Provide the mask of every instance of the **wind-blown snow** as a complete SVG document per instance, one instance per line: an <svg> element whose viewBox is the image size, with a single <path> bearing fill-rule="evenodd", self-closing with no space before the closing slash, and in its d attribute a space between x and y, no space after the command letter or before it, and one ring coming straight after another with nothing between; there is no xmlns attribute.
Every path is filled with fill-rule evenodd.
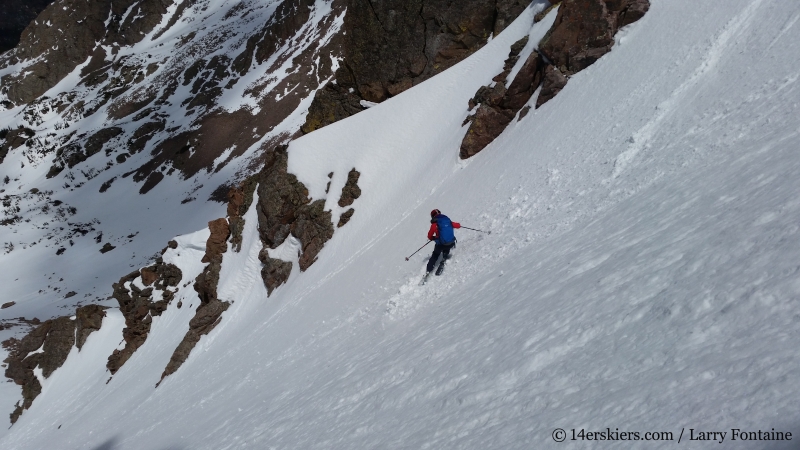
<svg viewBox="0 0 800 450"><path fill-rule="evenodd" d="M71 358L1 442L3 448L285 448L289 449L374 448L672 448L685 427L682 445L701 449L713 443L687 441L688 428L723 431L733 428L800 433L800 367L796 343L800 334L800 224L800 158L800 69L790 56L800 53L799 5L792 2L747 0L704 2L654 0L646 17L622 31L612 52L576 76L556 98L511 126L494 143L466 163L457 160L468 99L500 70L510 45L526 33L538 33L530 10L475 55L440 75L362 113L292 142L289 166L316 199L323 198L328 171L335 172L325 206L333 209L350 168L359 169L362 192L350 222L338 231L306 273L296 272L268 298L257 271L258 240L253 208L248 212L242 253L225 253L219 298L233 302L217 328L200 342L182 368L153 389L192 312L193 290L181 290L184 308L171 307L157 320L146 343L107 385L89 381L99 378L92 351L106 357L112 347L94 334L84 348L86 365ZM438 208L464 225L492 231L491 235L458 230L459 244L443 276L417 287L427 254L403 260L424 242L431 208ZM553 429L603 431L673 432L673 442L553 442ZM197 275L202 235L185 238L164 256L184 269L184 283ZM793 442L729 442L724 448L791 448ZM118 337L120 324L112 317L100 333ZM82 381L58 386L59 378Z"/></svg>

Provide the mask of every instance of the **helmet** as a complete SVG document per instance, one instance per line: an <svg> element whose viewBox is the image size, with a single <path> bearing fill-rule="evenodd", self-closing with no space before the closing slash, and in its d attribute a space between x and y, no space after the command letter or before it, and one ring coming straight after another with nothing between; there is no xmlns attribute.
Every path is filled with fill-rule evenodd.
<svg viewBox="0 0 800 450"><path fill-rule="evenodd" d="M431 216L431 218L433 218L441 214L441 211L437 209L433 209L430 214Z"/></svg>

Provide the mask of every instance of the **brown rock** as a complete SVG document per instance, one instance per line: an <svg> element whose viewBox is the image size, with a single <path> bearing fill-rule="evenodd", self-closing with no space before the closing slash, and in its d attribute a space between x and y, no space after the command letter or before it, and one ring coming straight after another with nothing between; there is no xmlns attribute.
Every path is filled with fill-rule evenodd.
<svg viewBox="0 0 800 450"><path fill-rule="evenodd" d="M259 259L264 265L261 271L262 279L268 292L268 297L272 292L276 288L287 281L291 273L292 263L269 257L268 254L264 248L259 255Z"/></svg>
<svg viewBox="0 0 800 450"><path fill-rule="evenodd" d="M501 108L511 110L515 113L521 109L529 100L542 81L543 76L544 62L537 52L533 51L530 55L507 90L501 102Z"/></svg>
<svg viewBox="0 0 800 450"><path fill-rule="evenodd" d="M498 112L498 110L487 105L481 104L473 118L469 129L462 142L460 149L460 159L466 159L475 155L483 149L497 137L513 119L514 115L511 111L505 110Z"/></svg>
<svg viewBox="0 0 800 450"><path fill-rule="evenodd" d="M24 410L29 408L35 398L41 391L41 386L34 373L34 369L38 367L42 369L42 375L47 378L66 361L70 351L75 342L75 329L76 323L68 317L61 317L54 319L48 320L40 324L19 341L13 342L5 341L2 346L12 349L5 361L8 364L4 375L22 387L23 401L17 404L15 409L11 414L11 424L15 423Z"/></svg>
<svg viewBox="0 0 800 450"><path fill-rule="evenodd" d="M229 224L225 218L221 218L207 223L211 232L206 244L206 252L201 261L205 263L212 261L216 256L220 256L227 251L227 241L230 234Z"/></svg>
<svg viewBox="0 0 800 450"><path fill-rule="evenodd" d="M343 213L342 214L337 224L337 228L340 228L349 222L354 213L354 209L353 208L349 208L348 210Z"/></svg>
<svg viewBox="0 0 800 450"><path fill-rule="evenodd" d="M379 102L398 94L458 63L484 45L490 35L497 35L530 4L530 0L500 0L489 2L482 0L388 0L379 2L367 0L347 0L347 13L344 20L342 43L343 62L335 75L336 83L331 83L315 95L302 131L308 133L361 111L360 100Z"/></svg>
<svg viewBox="0 0 800 450"><path fill-rule="evenodd" d="M78 308L76 311L76 318L75 322L76 330L76 347L80 350L91 333L100 329L102 324L102 320L106 316L105 307L98 305L89 305Z"/></svg>
<svg viewBox="0 0 800 450"><path fill-rule="evenodd" d="M357 184L360 174L354 167L348 174L348 178L346 183L342 190L342 193L338 205L341 207L350 206L361 194L361 190Z"/></svg>
<svg viewBox="0 0 800 450"><path fill-rule="evenodd" d="M141 272L142 282L145 286L151 286L158 278L158 274L150 268L144 268L139 272Z"/></svg>
<svg viewBox="0 0 800 450"><path fill-rule="evenodd" d="M308 205L304 205L296 211L296 219L292 225L291 230L292 235L299 239L302 245L302 253L299 259L299 267L303 272L316 261L318 253L321 251L324 245L333 235L332 215L330 211L323 211L325 200L318 200Z"/></svg>
<svg viewBox="0 0 800 450"><path fill-rule="evenodd" d="M564 88L567 83L567 78L555 67L551 65L546 65L544 72L544 78L543 85L536 102L536 108L538 108L545 103L554 97Z"/></svg>
<svg viewBox="0 0 800 450"><path fill-rule="evenodd" d="M16 304L14 301L10 301L10 302L3 303L1 307L0 305L0 309L5 309L10 308L10 307L15 305Z"/></svg>
<svg viewBox="0 0 800 450"><path fill-rule="evenodd" d="M125 341L125 347L121 350L116 350L109 356L107 366L112 374L116 373L133 354L146 340L150 330L152 316L158 316L166 309L172 293L162 296L162 300L154 302L152 298L153 288L166 291L168 286L177 286L183 277L179 268L171 264L165 264L160 260L155 265L126 275L113 285L113 292L112 296L119 304L121 312L125 318L126 328L123 329L123 337ZM134 285L129 289L125 287L125 284L138 278L144 273L155 273L159 277L152 283L153 287L141 290Z"/></svg>

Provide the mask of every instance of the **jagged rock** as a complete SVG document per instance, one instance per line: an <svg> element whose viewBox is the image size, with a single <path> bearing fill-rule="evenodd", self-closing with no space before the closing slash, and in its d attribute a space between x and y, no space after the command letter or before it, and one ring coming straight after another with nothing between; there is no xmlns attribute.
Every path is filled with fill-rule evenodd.
<svg viewBox="0 0 800 450"><path fill-rule="evenodd" d="M499 110L481 103L473 118L469 129L462 142L459 155L461 159L466 159L476 154L482 150L498 136L512 120L515 114L508 110Z"/></svg>
<svg viewBox="0 0 800 450"><path fill-rule="evenodd" d="M308 191L304 185L297 180L296 176L287 173L288 156L286 152L286 146L280 146L268 155L264 166L259 175L258 194L259 198L257 209L259 220L259 233L262 241L270 248L275 248L283 242L288 236L296 217L298 208L310 202Z"/></svg>
<svg viewBox="0 0 800 450"><path fill-rule="evenodd" d="M113 292L112 297L117 300L121 312L125 318L126 326L123 330L123 337L126 346L121 350L115 350L108 358L107 367L112 374L116 373L133 354L146 340L150 330L152 317L160 315L166 308L172 297L172 292L166 289L170 286L177 286L183 277L181 271L177 266L170 264L165 264L161 261L152 266L133 272L121 278L118 283L113 284ZM152 282L153 287L149 287L143 290L131 284L129 289L124 285L143 275L143 273L157 274L158 278ZM162 300L153 301L152 296L154 288L164 291L166 295L162 294Z"/></svg>
<svg viewBox="0 0 800 450"><path fill-rule="evenodd" d="M1 307L0 305L0 309L6 309L11 307L15 305L16 304L14 301L10 301L10 302L3 303Z"/></svg>
<svg viewBox="0 0 800 450"><path fill-rule="evenodd" d="M150 286L158 279L158 275L155 271L150 268L143 268L140 270L142 282L145 286Z"/></svg>
<svg viewBox="0 0 800 450"><path fill-rule="evenodd" d="M208 334L220 322L222 314L231 304L214 299L212 301L206 302L202 302L198 307L195 315L190 321L190 328L182 340L177 347L161 376L161 380L178 370L178 369L188 357L191 351L203 335Z"/></svg>
<svg viewBox="0 0 800 450"><path fill-rule="evenodd" d="M116 247L107 242L106 242L100 250L101 253L106 253L116 248Z"/></svg>
<svg viewBox="0 0 800 450"><path fill-rule="evenodd" d="M240 187L231 187L228 192L228 200L227 211L231 244L234 251L240 252L242 243L242 235L245 223L244 215L252 202L252 196L255 188L254 184L243 183Z"/></svg>
<svg viewBox="0 0 800 450"><path fill-rule="evenodd" d="M323 211L325 200L317 200L310 204L298 208L296 215L296 219L292 225L291 230L291 234L301 241L302 247L302 253L299 259L299 266L301 271L305 271L309 267L316 261L318 253L321 251L324 245L333 235L332 215L330 211Z"/></svg>
<svg viewBox="0 0 800 450"><path fill-rule="evenodd" d="M565 86L568 80L557 68L552 65L547 65L544 70L544 78L542 88L537 99L536 108L538 108L545 103L557 95Z"/></svg>
<svg viewBox="0 0 800 450"><path fill-rule="evenodd" d="M15 423L24 410L30 408L34 399L41 391L41 385L34 373L34 368L41 368L43 377L47 378L65 362L78 336L78 348L80 349L90 333L100 328L105 314L102 307L94 305L78 308L74 322L67 316L51 319L41 323L20 340L13 339L3 342L3 346L9 349L9 356L3 361L8 364L4 375L22 387L23 400L10 415L11 423Z"/></svg>
<svg viewBox="0 0 800 450"><path fill-rule="evenodd" d="M544 70L544 62L538 53L534 51L530 55L507 90L501 102L501 107L505 109L511 110L515 113L519 111L530 99L535 91L542 82Z"/></svg>
<svg viewBox="0 0 800 450"><path fill-rule="evenodd" d="M338 84L329 83L325 86L316 92L315 97L309 109L306 121L301 128L302 132L306 134L330 124L351 116L365 109L360 103L361 98L346 88Z"/></svg>
<svg viewBox="0 0 800 450"><path fill-rule="evenodd" d="M315 95L302 131L308 133L361 111L360 101L380 102L391 96L396 95L458 63L484 45L490 35L497 35L530 4L530 0L501 0L494 2L479 0L463 0L456 2L444 0L392 0L377 2L366 0L347 0L347 14L344 19L343 60L335 75L335 80Z"/></svg>
<svg viewBox="0 0 800 450"><path fill-rule="evenodd" d="M76 318L75 322L76 330L76 347L80 350L91 333L100 329L102 324L102 320L106 315L105 310L106 308L99 305L88 305L78 308L76 311Z"/></svg>
<svg viewBox="0 0 800 450"><path fill-rule="evenodd" d="M539 49L555 67L564 75L568 77L582 70L592 64L609 51L614 44L613 38L619 27L640 19L649 8L649 0L564 0L561 4L554 24L540 43Z"/></svg>
<svg viewBox="0 0 800 450"><path fill-rule="evenodd" d="M41 62L31 65L27 69L31 74L13 74L3 77L0 85L7 86L7 94L10 101L19 104L30 102L54 86L91 55L99 42L102 46L130 45L139 41L161 21L161 17L172 2L167 0L100 0L94 1L66 0L57 4L51 4L22 33L19 44L13 51L13 57L20 61L46 55ZM128 15L123 22L119 22L126 10L136 2L140 8L137 15ZM52 33L50 28L62 30L62 33ZM64 46L65 37L69 44Z"/></svg>
<svg viewBox="0 0 800 450"><path fill-rule="evenodd" d="M533 51L506 90L503 84L517 60L517 56L526 43L519 41L513 45L503 71L493 79L497 82L494 87L482 86L469 103L470 110L480 103L476 114L466 118L464 125L470 122L470 127L462 142L460 153L462 159L468 158L479 152L500 135L518 112L520 120L530 109L520 112L541 84L542 88L536 102L537 108L557 95L567 83L567 77L589 66L610 50L614 43L613 38L619 26L639 19L649 7L649 0L564 0L561 5L554 24L539 44L539 52ZM537 21L542 19L552 7L537 15Z"/></svg>
<svg viewBox="0 0 800 450"><path fill-rule="evenodd" d="M194 288L198 295L201 302L189 324L190 328L175 350L162 375L161 380L173 373L182 365L202 335L208 334L221 320L221 314L229 307L229 303L218 299L217 290L223 255L227 248L226 242L229 232L227 221L223 218L208 223L212 232L207 241L207 249L203 259L204 263L208 259L209 263L195 279ZM221 247L218 240L224 235Z"/></svg>
<svg viewBox="0 0 800 450"><path fill-rule="evenodd" d="M360 174L354 167L348 174L348 178L344 187L343 186L341 197L337 204L341 207L350 206L361 194L361 190L357 184Z"/></svg>
<svg viewBox="0 0 800 450"><path fill-rule="evenodd" d="M208 226L211 232L211 233L207 241L205 254L201 261L201 262L206 263L211 261L218 256L220 256L227 251L227 241L230 234L229 224L225 218L221 218L208 222Z"/></svg>
<svg viewBox="0 0 800 450"><path fill-rule="evenodd" d="M509 56L504 63L504 67L502 72L494 77L492 81L505 83L507 82L507 78L513 68L519 59L519 54L525 46L529 40L529 36L526 35L511 46Z"/></svg>
<svg viewBox="0 0 800 450"><path fill-rule="evenodd" d="M340 217L339 221L337 224L337 228L340 228L349 222L354 213L354 209L353 208L349 208L348 210L343 213Z"/></svg>
<svg viewBox="0 0 800 450"><path fill-rule="evenodd" d="M291 273L292 263L269 257L268 251L264 247L259 254L259 259L264 265L261 271L262 279L268 292L268 297L272 292L276 288L287 281Z"/></svg>
<svg viewBox="0 0 800 450"><path fill-rule="evenodd" d="M34 131L28 128L9 129L0 130L0 156L0 163L2 163L4 159L10 151L20 147L25 144L28 140L35 135Z"/></svg>

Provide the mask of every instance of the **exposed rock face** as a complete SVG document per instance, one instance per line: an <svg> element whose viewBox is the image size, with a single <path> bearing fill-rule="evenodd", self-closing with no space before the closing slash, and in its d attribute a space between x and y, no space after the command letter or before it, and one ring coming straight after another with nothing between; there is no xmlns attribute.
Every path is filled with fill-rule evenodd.
<svg viewBox="0 0 800 450"><path fill-rule="evenodd" d="M91 333L100 329L102 324L102 320L106 315L104 307L97 305L87 305L76 310L76 318L75 322L76 334L75 332L76 340L75 345L80 351Z"/></svg>
<svg viewBox="0 0 800 450"><path fill-rule="evenodd" d="M317 92L302 130L307 133L363 110L359 101L379 102L398 94L459 62L483 46L489 36L498 34L530 4L530 0L503 0L488 2L481 0L462 0L457 2L445 0L348 0L344 26L346 33L343 39L343 61L335 76L336 81Z"/></svg>
<svg viewBox="0 0 800 450"><path fill-rule="evenodd" d="M554 66L549 64L545 67L544 74L544 78L542 88L536 102L536 109L554 97L563 89L567 82L567 78Z"/></svg>
<svg viewBox="0 0 800 450"><path fill-rule="evenodd" d="M122 129L118 127L111 127L100 130L87 139L84 147L77 141L70 145L61 148L57 151L56 155L58 163L51 169L49 173L58 174L66 166L71 168L87 159L91 156L99 152L107 142L123 133Z"/></svg>
<svg viewBox="0 0 800 450"><path fill-rule="evenodd" d="M563 0L554 24L540 43L539 49L561 73L568 77L591 65L611 49L614 43L613 37L619 28L640 19L649 8L649 0Z"/></svg>
<svg viewBox="0 0 800 450"><path fill-rule="evenodd" d="M91 164L102 171L115 165L130 164L129 156L146 151L150 158L141 160L122 175L142 184L139 193L145 195L165 178L178 171L185 180L203 170L220 170L280 124L321 82L331 77L340 42L340 23L335 19L344 12L346 0L324 0L331 10L323 15L310 13L320 6L316 0L281 0L275 9L274 2L225 2L212 12L203 3L190 0L65 0L44 10L36 22L24 31L19 47L0 55L0 69L21 63L20 70L9 71L0 81L0 95L8 98L0 107L25 106L19 121L37 129L55 113L59 115L58 125L45 130L47 134L27 142L38 160L58 155L47 177L92 178L98 172L77 167L89 159L98 160L104 148L106 161ZM80 81L72 88L50 99L41 95L73 72ZM220 97L235 88L237 97L252 100L238 109L218 106ZM217 14L224 14L224 20L214 20L213 31L196 25L176 31L189 13L195 25ZM298 129L274 132L265 144L266 149L291 139ZM0 164L5 154L23 144L0 139ZM176 108L184 108L185 118L177 122L170 120ZM160 45L152 42L169 30L175 32ZM243 75L252 76L246 87L238 84ZM144 50L138 53L126 51L136 43ZM173 2L177 8L169 12L169 20L161 20ZM229 157L217 160L227 149Z"/></svg>
<svg viewBox="0 0 800 450"><path fill-rule="evenodd" d="M207 223L211 233L207 241L206 252L201 262L207 263L212 261L227 251L227 240L230 234L229 224L225 218L220 218Z"/></svg>
<svg viewBox="0 0 800 450"><path fill-rule="evenodd" d="M3 342L3 346L10 350L9 355L5 361L8 365L4 375L22 387L23 400L10 415L11 423L15 423L24 410L30 408L34 399L41 391L41 385L34 372L37 367L42 370L42 375L47 378L66 361L73 345L77 345L80 350L90 334L100 328L105 313L104 308L96 304L77 308L75 321L65 316L43 322L20 340L13 339Z"/></svg>
<svg viewBox="0 0 800 450"><path fill-rule="evenodd" d="M167 8L172 2L167 0L144 0L138 3L139 15L129 14L123 23L119 22L125 11L138 0L100 0L96 1L66 0L56 5L50 5L38 16L36 22L27 27L22 33L19 45L12 53L12 57L20 61L44 55L44 60L27 68L33 71L33 76L21 75L10 75L3 78L2 83L6 87L9 100L18 104L31 102L56 84L94 53L98 43L108 47L135 44L160 21ZM104 23L109 17L109 10L112 18L107 28ZM66 43L63 39L64 35L71 37Z"/></svg>
<svg viewBox="0 0 800 450"><path fill-rule="evenodd" d="M264 265L261 271L262 279L268 292L269 297L275 288L286 282L291 273L292 263L269 257L267 250L264 248L259 254L259 259Z"/></svg>
<svg viewBox="0 0 800 450"><path fill-rule="evenodd" d="M324 200L311 201L306 188L295 176L287 172L288 156L284 145L269 154L266 165L257 177L259 185L258 189L259 201L257 208L259 220L259 231L261 239L265 246L275 249L291 234L301 241L302 251L299 263L301 270L305 270L315 261L318 253L333 234L332 213L323 210Z"/></svg>
<svg viewBox="0 0 800 450"><path fill-rule="evenodd" d="M481 104L472 119L469 129L462 142L459 155L461 159L466 159L478 153L496 138L512 120L513 116L504 110L484 104Z"/></svg>
<svg viewBox="0 0 800 450"><path fill-rule="evenodd" d="M348 178L344 187L343 186L341 197L337 204L341 207L352 205L355 200L361 196L361 190L357 183L361 173L354 168L348 173Z"/></svg>
<svg viewBox="0 0 800 450"><path fill-rule="evenodd" d="M36 134L32 129L22 127L24 128L21 128L9 130L6 129L0 130L0 163L2 163L8 152L20 147L26 143L28 139L32 138Z"/></svg>
<svg viewBox="0 0 800 450"><path fill-rule="evenodd" d="M160 260L154 265L131 273L121 278L119 282L113 285L113 297L119 302L120 310L125 318L126 326L123 330L123 337L125 341L125 347L121 350L115 350L108 360L107 367L113 376L146 340L151 326L153 316L158 316L165 311L175 292L167 288L177 286L182 278L182 274L179 268L171 264L165 264ZM124 286L141 276L146 286L153 286L141 289L131 283L129 288ZM160 299L154 301L153 296L154 290L163 291Z"/></svg>
<svg viewBox="0 0 800 450"><path fill-rule="evenodd" d="M0 18L0 54L15 47L19 42L21 34L24 29L54 0L0 0L0 11L4 11Z"/></svg>
<svg viewBox="0 0 800 450"><path fill-rule="evenodd" d="M223 253L227 251L227 240L230 234L228 222L222 218L209 222L211 233L206 244L206 252L202 260L209 263L195 280L194 287L199 296L201 302L189 324L190 328L175 350L162 375L161 380L178 370L188 357L194 347L203 335L207 334L220 322L222 313L229 308L230 303L220 300L217 296L217 290L223 257Z"/></svg>
<svg viewBox="0 0 800 450"><path fill-rule="evenodd" d="M520 111L530 99L538 87L542 87L535 104L537 108L556 96L567 83L568 77L592 64L611 49L614 43L613 37L619 28L641 18L649 7L649 0L566 0L561 3L554 24L539 44L539 51L532 52L508 88L504 84L508 75L516 62L519 53L525 44L521 41L513 45L503 71L494 78L496 85L492 88L485 86L479 89L469 105L471 109L480 104L475 114L467 118L465 122L472 122L462 142L459 157L466 159L478 153L500 135L519 111L521 119L531 108ZM538 22L552 7L535 16Z"/></svg>
<svg viewBox="0 0 800 450"><path fill-rule="evenodd" d="M340 228L350 221L354 213L354 208L349 208L348 210L341 214L340 218L337 224L337 228Z"/></svg>
<svg viewBox="0 0 800 450"><path fill-rule="evenodd" d="M485 86L481 87L470 102L471 109L476 104L480 105L475 114L468 119L471 123L467 133L462 141L460 152L460 158L465 159L478 153L499 136L520 110L529 100L541 82L544 61L536 51L531 53L507 89L505 87L506 78L518 60L520 52L527 42L527 36L513 45L505 65L503 72L494 78L496 85L492 88Z"/></svg>

